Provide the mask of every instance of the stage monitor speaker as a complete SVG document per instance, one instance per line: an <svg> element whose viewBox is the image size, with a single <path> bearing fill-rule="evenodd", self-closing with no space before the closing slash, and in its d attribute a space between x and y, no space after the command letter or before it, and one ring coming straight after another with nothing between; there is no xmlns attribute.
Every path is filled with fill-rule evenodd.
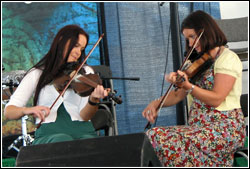
<svg viewBox="0 0 250 169"><path fill-rule="evenodd" d="M143 133L138 133L134 134L130 134L114 136L102 136L95 138L79 140L61 142L45 144L27 146L21 147L16 160L16 166L19 167L23 166L28 167L51 167L49 166L60 167L64 166L71 167L113 167L125 167L134 166L132 167L141 166L162 166L156 155L152 146L147 136Z"/></svg>

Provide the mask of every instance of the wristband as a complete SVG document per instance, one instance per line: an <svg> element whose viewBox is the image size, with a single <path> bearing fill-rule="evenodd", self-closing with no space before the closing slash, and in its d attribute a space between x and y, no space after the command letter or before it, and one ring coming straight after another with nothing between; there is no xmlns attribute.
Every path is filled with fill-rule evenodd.
<svg viewBox="0 0 250 169"><path fill-rule="evenodd" d="M191 88L192 89L186 90L187 95L188 94L190 94L193 90L195 86L193 84Z"/></svg>
<svg viewBox="0 0 250 169"><path fill-rule="evenodd" d="M88 103L93 106L96 106L100 103L93 102L90 100L90 96L88 99Z"/></svg>

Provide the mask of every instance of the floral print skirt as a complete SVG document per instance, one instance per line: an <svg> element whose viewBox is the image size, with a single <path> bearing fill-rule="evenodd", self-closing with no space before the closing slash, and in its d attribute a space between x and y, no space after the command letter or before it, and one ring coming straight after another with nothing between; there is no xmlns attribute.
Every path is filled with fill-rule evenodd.
<svg viewBox="0 0 250 169"><path fill-rule="evenodd" d="M206 166L219 167L232 166L233 162L233 155L236 149L244 145L245 133L244 117L241 109L237 109L230 111L218 111L214 110L204 115L198 114L195 108L190 111L189 126L154 127L146 132L154 148L157 155L163 166L174 167L202 167Z"/></svg>
<svg viewBox="0 0 250 169"><path fill-rule="evenodd" d="M207 105L194 97L189 112L188 126L156 127L145 132L148 136L162 165L170 167L213 167L231 167L233 164L234 153L236 149L244 146L246 132L244 118L241 108L225 111L219 111L213 107ZM212 66L202 73L199 78L195 81L195 85L207 90L212 90L214 86L214 63Z"/></svg>

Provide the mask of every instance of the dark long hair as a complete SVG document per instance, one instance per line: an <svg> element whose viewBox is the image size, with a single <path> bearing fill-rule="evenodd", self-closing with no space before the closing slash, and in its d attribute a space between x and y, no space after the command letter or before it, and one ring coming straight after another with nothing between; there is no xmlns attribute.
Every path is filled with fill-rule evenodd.
<svg viewBox="0 0 250 169"><path fill-rule="evenodd" d="M49 50L47 54L35 65L30 69L35 68L42 70L42 73L38 82L35 93L33 103L35 105L37 105L38 97L40 92L43 87L52 82L52 81L56 76L59 72L59 71L66 63L68 59L69 55L71 51L77 43L78 42L79 34L83 34L87 38L87 42L86 46L88 45L89 37L89 35L81 28L77 25L67 25L59 30L59 31L55 37ZM81 54L80 58L78 60L80 63L85 57L85 49L84 49ZM69 41L69 44L66 43Z"/></svg>
<svg viewBox="0 0 250 169"><path fill-rule="evenodd" d="M219 27L215 20L208 14L203 11L199 10L196 11L188 15L184 20L181 25L181 31L183 32L184 29L194 29L198 37L202 29L204 29L204 32L200 40L201 49L201 53L205 53L214 48L218 46L223 46L227 44L227 38ZM189 44L187 40L186 43L186 51L189 51L190 48L188 44Z"/></svg>

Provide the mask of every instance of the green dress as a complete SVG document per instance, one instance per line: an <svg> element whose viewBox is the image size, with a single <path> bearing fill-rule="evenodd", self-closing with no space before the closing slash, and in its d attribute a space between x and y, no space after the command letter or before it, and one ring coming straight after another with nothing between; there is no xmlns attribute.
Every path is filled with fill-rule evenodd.
<svg viewBox="0 0 250 169"><path fill-rule="evenodd" d="M92 138L97 137L97 134L91 122L89 121L72 121L70 116L62 103L58 109L57 114L57 118L55 122L49 123L43 123L40 127L40 128L36 130L35 134L35 138L32 144L34 145L41 144L52 143L56 142L69 141L80 139Z"/></svg>

